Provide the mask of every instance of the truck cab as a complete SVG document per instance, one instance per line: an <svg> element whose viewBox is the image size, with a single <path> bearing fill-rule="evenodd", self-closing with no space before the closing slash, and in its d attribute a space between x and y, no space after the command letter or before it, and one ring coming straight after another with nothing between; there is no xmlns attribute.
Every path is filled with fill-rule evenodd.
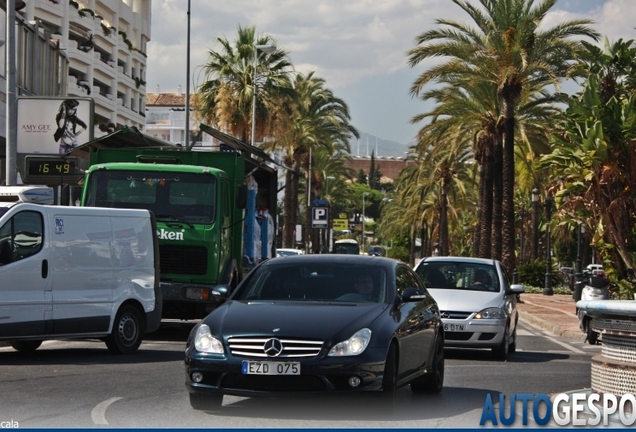
<svg viewBox="0 0 636 432"><path fill-rule="evenodd" d="M184 320L202 318L224 301L227 295L240 281L245 273L262 260L275 256L273 214L275 214L277 177L276 170L251 159L240 152L224 151L199 152L176 150L100 149L90 154L90 166L86 174L81 205L90 207L135 208L150 210L156 216L160 255L161 285L163 293L163 317Z"/></svg>

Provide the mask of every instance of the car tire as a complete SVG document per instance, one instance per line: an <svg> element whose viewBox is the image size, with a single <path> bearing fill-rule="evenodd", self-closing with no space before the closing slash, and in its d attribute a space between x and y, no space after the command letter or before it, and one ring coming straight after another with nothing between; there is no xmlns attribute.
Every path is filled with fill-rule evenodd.
<svg viewBox="0 0 636 432"><path fill-rule="evenodd" d="M444 378L444 366L445 362L444 355L444 348L442 339L440 336L436 342L435 353L433 361L433 370L421 377L414 380L411 384L411 389L413 393L421 393L440 394L443 388Z"/></svg>
<svg viewBox="0 0 636 432"><path fill-rule="evenodd" d="M382 385L383 392L388 398L393 399L395 398L397 390L397 384L398 362L397 349L395 343L391 343L386 358L384 371Z"/></svg>
<svg viewBox="0 0 636 432"><path fill-rule="evenodd" d="M129 354L135 352L141 344L144 332L144 323L141 314L137 308L131 305L123 305L119 310L116 315L111 334L106 337L105 342L110 351L117 354Z"/></svg>
<svg viewBox="0 0 636 432"><path fill-rule="evenodd" d="M587 336L587 340L590 345L596 345L598 342L598 333L592 330L590 325L588 322Z"/></svg>
<svg viewBox="0 0 636 432"><path fill-rule="evenodd" d="M509 338L509 327L510 326L506 325L501 343L496 347L492 349L493 357L498 360L503 361L507 360L509 350L509 346L510 346L508 342Z"/></svg>
<svg viewBox="0 0 636 432"><path fill-rule="evenodd" d="M222 406L223 396L222 394L211 394L189 393L190 404L193 409L203 411L213 411L218 410Z"/></svg>
<svg viewBox="0 0 636 432"><path fill-rule="evenodd" d="M14 341L10 342L10 346L11 346L16 350L20 352L33 352L39 348L43 341L39 340L26 340L24 341Z"/></svg>
<svg viewBox="0 0 636 432"><path fill-rule="evenodd" d="M517 330L515 327L515 330L513 332L512 338L513 340L511 344L510 342L508 349L508 353L511 354L516 352L517 338Z"/></svg>

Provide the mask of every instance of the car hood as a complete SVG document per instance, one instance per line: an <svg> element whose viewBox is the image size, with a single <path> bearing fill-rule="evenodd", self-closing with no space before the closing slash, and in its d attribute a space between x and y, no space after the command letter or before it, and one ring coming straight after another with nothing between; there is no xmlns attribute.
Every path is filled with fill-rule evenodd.
<svg viewBox="0 0 636 432"><path fill-rule="evenodd" d="M314 338L327 341L347 339L354 333L362 328L371 328L373 321L390 305L386 304L306 302L236 301L230 300L212 312L204 321L210 328L213 333L222 336L268 336Z"/></svg>
<svg viewBox="0 0 636 432"><path fill-rule="evenodd" d="M503 302L503 292L475 291L456 289L443 289L429 288L428 290L437 303L440 311L454 311L477 312L489 307L500 307Z"/></svg>

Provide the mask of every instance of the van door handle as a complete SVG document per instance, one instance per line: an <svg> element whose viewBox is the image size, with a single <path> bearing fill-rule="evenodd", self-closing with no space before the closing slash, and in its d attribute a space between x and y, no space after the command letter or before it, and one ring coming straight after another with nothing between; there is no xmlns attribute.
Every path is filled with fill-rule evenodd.
<svg viewBox="0 0 636 432"><path fill-rule="evenodd" d="M42 278L47 278L48 274L48 260L44 259L42 262L42 266L41 271Z"/></svg>

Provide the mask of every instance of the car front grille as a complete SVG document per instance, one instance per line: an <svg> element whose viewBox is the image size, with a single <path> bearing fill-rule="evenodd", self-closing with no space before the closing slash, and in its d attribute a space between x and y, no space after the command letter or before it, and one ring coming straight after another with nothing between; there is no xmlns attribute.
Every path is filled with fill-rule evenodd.
<svg viewBox="0 0 636 432"><path fill-rule="evenodd" d="M445 335L444 336L445 340L465 341L470 340L474 333L470 332L458 332L448 331L443 334Z"/></svg>
<svg viewBox="0 0 636 432"><path fill-rule="evenodd" d="M278 338L264 337L230 337L228 340L228 345L233 356L244 357L255 357L270 358L274 357L265 353L265 345L269 340ZM282 346L282 350L279 355L275 356L277 358L287 358L314 357L318 355L323 345L323 341L314 340L286 339L278 339Z"/></svg>
<svg viewBox="0 0 636 432"><path fill-rule="evenodd" d="M325 383L317 376L306 375L294 376L264 376L233 374L228 374L222 379L221 387L228 389L233 389L257 391L278 392L321 392L326 390Z"/></svg>
<svg viewBox="0 0 636 432"><path fill-rule="evenodd" d="M160 245L160 267L162 275L167 274L200 275L205 275L207 271L207 248L200 246L190 246L168 245Z"/></svg>
<svg viewBox="0 0 636 432"><path fill-rule="evenodd" d="M457 311L440 311L440 314L443 319L466 319L473 314L473 312Z"/></svg>

